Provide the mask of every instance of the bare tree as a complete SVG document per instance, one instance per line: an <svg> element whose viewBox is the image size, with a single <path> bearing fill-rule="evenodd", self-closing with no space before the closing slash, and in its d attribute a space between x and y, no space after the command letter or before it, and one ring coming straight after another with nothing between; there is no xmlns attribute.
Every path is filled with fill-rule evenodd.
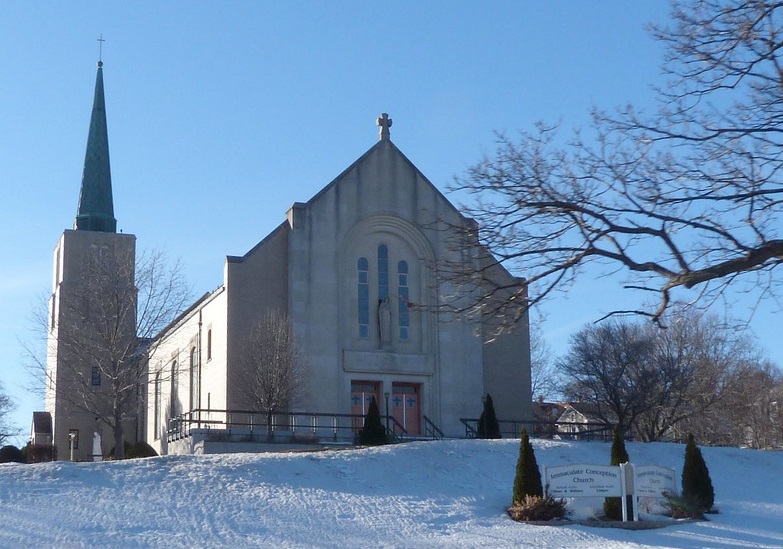
<svg viewBox="0 0 783 549"><path fill-rule="evenodd" d="M783 378L777 368L768 361L762 359L751 361L742 365L735 373L719 406L715 407L702 416L690 418L680 431L683 436L686 430L699 435L704 442L717 445L747 446L759 449L781 448L783 444L783 425L779 405L783 400Z"/></svg>
<svg viewBox="0 0 783 549"><path fill-rule="evenodd" d="M703 317L689 311L680 311L676 318L672 312L666 320L670 328L662 329L653 324L610 321L601 325L589 325L575 335L569 352L559 365L568 380L565 391L571 398L594 404L601 420L611 424L616 422L642 440L649 441L679 437L680 424L685 424L690 432L695 425L699 425L703 433L722 428L714 413L727 404L743 369L760 362L749 339L728 328L713 317ZM715 440L714 434L701 440Z"/></svg>
<svg viewBox="0 0 783 549"><path fill-rule="evenodd" d="M753 292L758 298L775 296L782 279L773 275L783 260L783 238L780 221L783 210L783 126L783 4L769 0L706 0L683 2L674 0L671 27L654 27L651 33L668 48L663 68L669 80L659 91L656 112L642 112L629 105L614 112L594 111L593 124L564 145L553 127L542 124L517 140L501 134L496 152L474 166L452 186L454 190L475 194L476 202L464 210L481 225L480 242L511 271L525 273L531 289L528 303L534 304L574 282L586 266L626 275L625 288L656 299L631 311L659 320L674 300L705 304L727 295L726 289ZM522 288L504 302L523 302ZM491 307L495 296L482 296Z"/></svg>
<svg viewBox="0 0 783 549"><path fill-rule="evenodd" d="M563 374L565 383L563 393L571 400L594 404L599 419L606 424L617 424L621 433L634 426L639 416L649 409L649 397L655 382L652 360L654 348L653 343L642 328L635 324L612 321L599 325L589 325L572 336L570 350L558 361L558 367Z"/></svg>
<svg viewBox="0 0 783 549"><path fill-rule="evenodd" d="M12 399L6 394L1 382L0 385L0 446L4 445L9 438L19 434L19 429L14 428L10 423L10 415L15 408Z"/></svg>
<svg viewBox="0 0 783 549"><path fill-rule="evenodd" d="M559 376L551 350L543 334L542 328L540 322L531 322L530 331L531 394L535 398L547 399L557 392L559 385Z"/></svg>
<svg viewBox="0 0 783 549"><path fill-rule="evenodd" d="M272 414L289 410L304 394L304 376L302 356L297 346L292 325L285 314L277 310L273 310L264 314L260 321L254 326L245 345L240 363L240 385L244 398L254 410L261 411L267 415L267 425L271 430Z"/></svg>
<svg viewBox="0 0 783 549"><path fill-rule="evenodd" d="M158 342L153 337L181 312L190 299L190 292L184 280L181 263L168 264L162 252L142 253L134 263L131 251L118 247L113 253L90 254L80 272L80 279L60 300L61 312L44 314L40 321L47 337L48 357L57 357L54 364L36 359L34 366L38 380L45 382L48 394L55 394L75 410L92 414L112 430L116 459L123 459L124 421L136 417L139 407L138 396L147 381L147 364L156 351Z"/></svg>
<svg viewBox="0 0 783 549"><path fill-rule="evenodd" d="M654 353L652 365L656 373L657 381L648 397L649 409L640 415L634 429L641 440L652 441L667 437L685 440L687 433L679 433L679 423L691 419L695 421L709 417L711 411L723 405L736 382L739 372L748 364L756 364L759 358L750 339L742 332L738 332L714 316L701 315L689 309L670 310L665 319L667 330L647 323L643 328L654 343Z"/></svg>

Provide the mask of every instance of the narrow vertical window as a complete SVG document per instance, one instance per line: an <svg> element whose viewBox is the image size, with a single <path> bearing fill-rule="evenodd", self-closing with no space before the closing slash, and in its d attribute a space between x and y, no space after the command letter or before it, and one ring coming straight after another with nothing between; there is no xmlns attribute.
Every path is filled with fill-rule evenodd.
<svg viewBox="0 0 783 549"><path fill-rule="evenodd" d="M173 360L171 368L171 383L170 406L170 417L173 418L178 415L178 408L177 404L178 396L178 368L177 361Z"/></svg>
<svg viewBox="0 0 783 549"><path fill-rule="evenodd" d="M398 261L398 309L399 339L404 340L409 339L410 316L409 315L409 297L408 274L408 265L406 261Z"/></svg>
<svg viewBox="0 0 783 549"><path fill-rule="evenodd" d="M389 276L388 253L388 249L386 245L382 244L379 245L377 250L378 260L378 299L379 303L384 299L389 296Z"/></svg>
<svg viewBox="0 0 783 549"><path fill-rule="evenodd" d="M100 369L96 366L92 366L91 377L91 385L96 386L100 386L101 384L101 373Z"/></svg>
<svg viewBox="0 0 783 549"><path fill-rule="evenodd" d="M358 285L358 315L359 337L369 337L369 277L368 273L369 267L368 260L362 256L357 263Z"/></svg>
<svg viewBox="0 0 783 549"><path fill-rule="evenodd" d="M161 374L159 370L155 375L154 386L154 436L156 440L159 438L160 432L160 411L161 389Z"/></svg>
<svg viewBox="0 0 783 549"><path fill-rule="evenodd" d="M212 331L211 327L210 327L207 332L207 359L208 361L212 359Z"/></svg>
<svg viewBox="0 0 783 549"><path fill-rule="evenodd" d="M189 375L191 387L190 394L190 403L189 408L191 411L198 407L199 403L198 402L199 383L198 374L198 352L196 347L192 347L190 353L190 375Z"/></svg>

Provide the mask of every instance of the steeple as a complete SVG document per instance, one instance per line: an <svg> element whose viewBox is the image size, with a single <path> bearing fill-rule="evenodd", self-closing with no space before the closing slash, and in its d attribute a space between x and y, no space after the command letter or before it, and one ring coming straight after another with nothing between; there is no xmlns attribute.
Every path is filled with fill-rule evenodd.
<svg viewBox="0 0 783 549"><path fill-rule="evenodd" d="M86 150L78 209L74 229L83 230L116 233L116 220L114 216L109 153L102 69L103 63L99 60L97 71L94 99Z"/></svg>

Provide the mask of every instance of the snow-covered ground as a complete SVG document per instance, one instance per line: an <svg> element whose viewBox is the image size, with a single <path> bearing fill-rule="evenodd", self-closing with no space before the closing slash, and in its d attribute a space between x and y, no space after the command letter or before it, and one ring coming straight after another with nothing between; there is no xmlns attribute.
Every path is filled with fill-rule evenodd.
<svg viewBox="0 0 783 549"><path fill-rule="evenodd" d="M363 547L554 547L611 549L622 547L783 547L783 453L723 448L701 448L715 484L717 513L707 522L676 522L662 529L637 531L581 526L535 526L511 521L504 511L509 503L519 445L515 440L482 441L464 440L416 443L365 449L305 453L180 456L88 464L61 462L34 465L0 464L0 547ZM608 464L610 444L591 442L574 443L533 440L539 466L578 463ZM684 452L683 445L630 443L627 447L632 462L674 467L680 476ZM580 500L576 519L600 513L601 501Z"/></svg>

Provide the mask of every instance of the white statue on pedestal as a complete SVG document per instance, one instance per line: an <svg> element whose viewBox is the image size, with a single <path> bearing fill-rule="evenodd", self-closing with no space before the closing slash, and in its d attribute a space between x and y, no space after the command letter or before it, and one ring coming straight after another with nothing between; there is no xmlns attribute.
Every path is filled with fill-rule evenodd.
<svg viewBox="0 0 783 549"><path fill-rule="evenodd" d="M98 432L94 432L93 439L93 448L92 453L93 461L102 461L101 437Z"/></svg>

